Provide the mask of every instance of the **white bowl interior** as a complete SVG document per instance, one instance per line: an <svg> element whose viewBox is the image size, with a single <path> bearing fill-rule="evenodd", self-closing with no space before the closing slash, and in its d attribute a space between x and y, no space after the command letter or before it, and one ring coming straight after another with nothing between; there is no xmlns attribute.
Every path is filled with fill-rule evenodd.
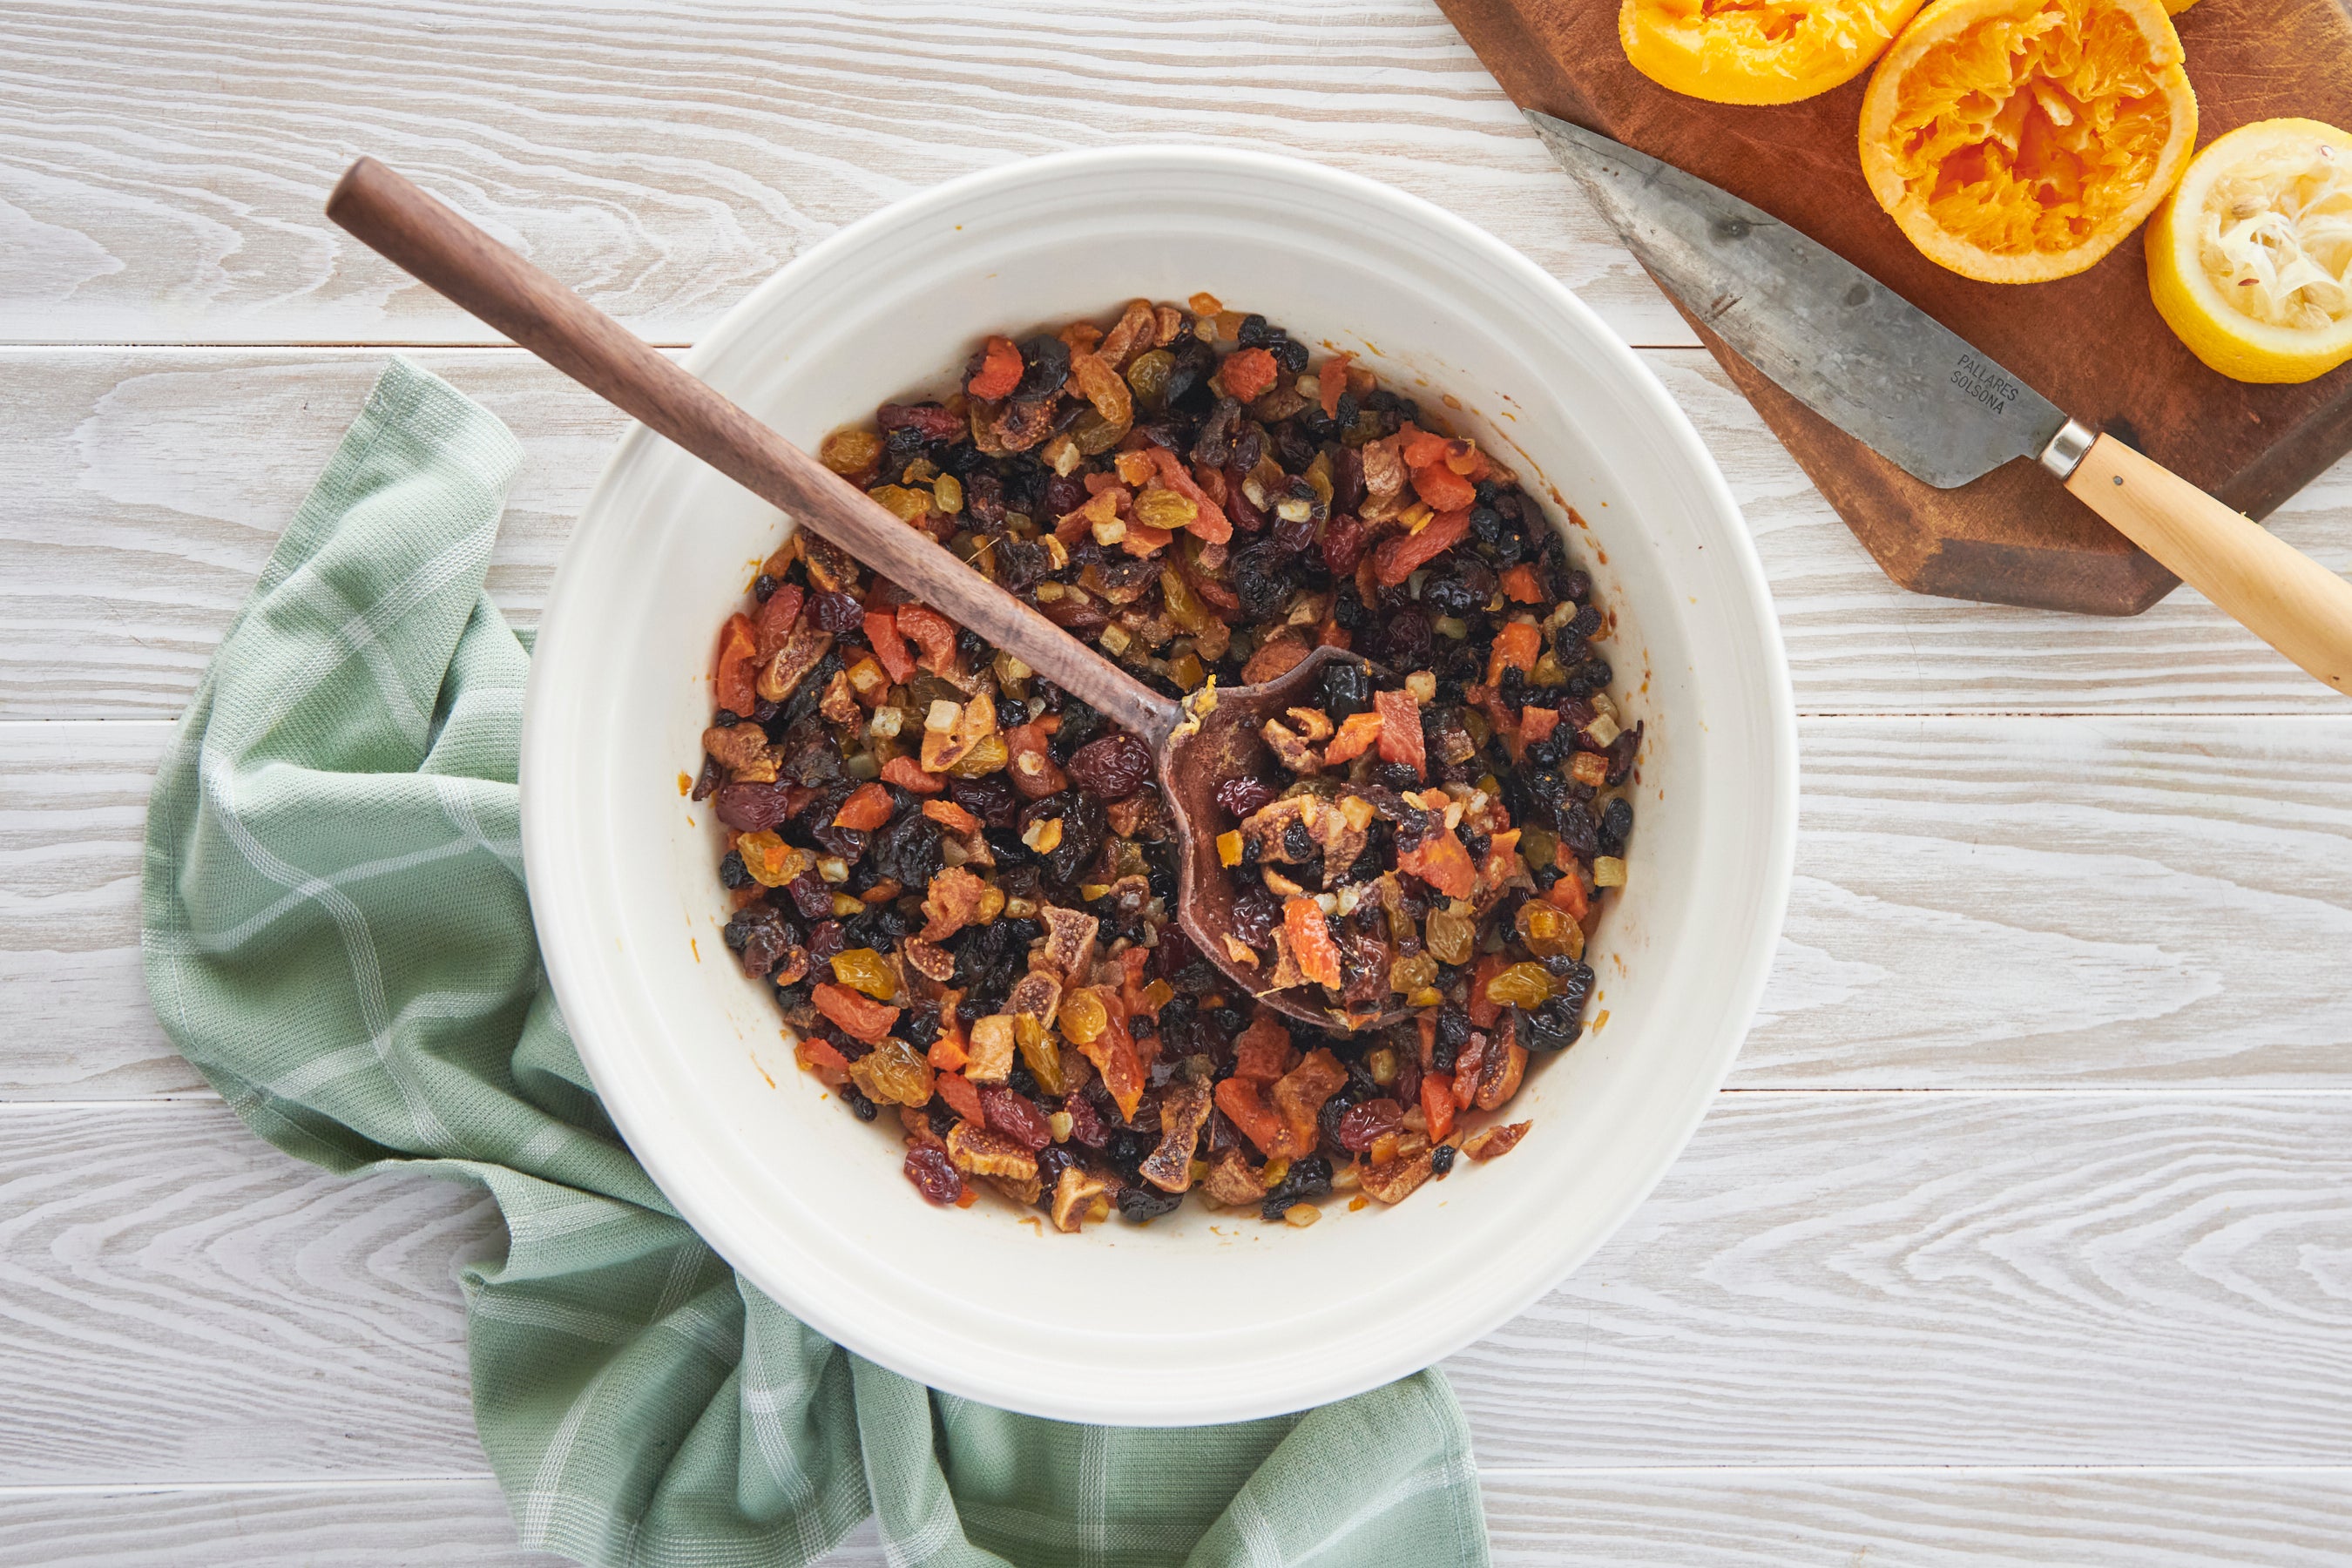
<svg viewBox="0 0 2352 1568"><path fill-rule="evenodd" d="M742 978L722 944L716 825L679 797L708 710L715 631L786 525L781 514L640 429L624 442L571 542L534 660L524 758L525 847L541 937L570 1025L612 1114L665 1192L740 1270L816 1328L893 1370L997 1405L1070 1419L1171 1424L1254 1417L1348 1394L1429 1363L1519 1310L1621 1224L1686 1140L1738 1047L1760 990L1785 900L1793 817L1794 749L1782 654L1755 558L1728 493L1689 425L1633 354L1557 283L1486 236L1411 197L1305 163L1200 149L1135 149L1051 158L973 177L892 207L813 249L733 312L691 358L696 370L802 446L913 388L944 385L981 332L1110 315L1131 296L1179 300L1202 289L1361 360L1519 465L1613 609L1620 700L1647 724L1628 889L1609 907L1593 958L1601 981L1584 1042L1531 1073L1511 1112L1535 1128L1507 1160L1458 1171L1393 1211L1325 1203L1325 1223L1302 1230L1190 1205L1143 1228L1113 1223L1068 1237L990 1196L970 1212L929 1208L900 1176L898 1139L854 1120L794 1065L767 988Z"/></svg>

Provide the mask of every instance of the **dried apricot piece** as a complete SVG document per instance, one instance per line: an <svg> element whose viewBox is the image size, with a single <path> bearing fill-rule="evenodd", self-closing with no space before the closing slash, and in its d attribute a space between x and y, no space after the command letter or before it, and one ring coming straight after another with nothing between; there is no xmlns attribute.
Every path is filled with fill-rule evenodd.
<svg viewBox="0 0 2352 1568"><path fill-rule="evenodd" d="M966 390L972 397L993 402L1010 395L1018 385L1024 374L1024 363L1019 348L1009 338L992 336L985 342L981 367L966 384Z"/></svg>
<svg viewBox="0 0 2352 1568"><path fill-rule="evenodd" d="M1452 829L1426 835L1414 848L1399 852L1397 869L1420 878L1432 887L1454 899L1468 899L1475 889L1475 869L1465 847Z"/></svg>
<svg viewBox="0 0 2352 1568"><path fill-rule="evenodd" d="M1335 765L1352 761L1372 746L1382 733L1384 721L1378 711L1349 715L1342 721L1338 733L1325 749L1324 759L1327 765Z"/></svg>
<svg viewBox="0 0 2352 1568"><path fill-rule="evenodd" d="M1223 379L1227 394L1242 403L1253 402L1275 384L1280 373L1272 354L1264 348L1247 348L1228 356L1222 367Z"/></svg>
<svg viewBox="0 0 2352 1568"><path fill-rule="evenodd" d="M1427 779L1426 750L1418 704L1409 692L1384 690L1374 693L1375 710L1382 724L1377 740L1381 761L1411 765L1420 778Z"/></svg>
<svg viewBox="0 0 2352 1568"><path fill-rule="evenodd" d="M876 656L893 684L903 684L910 679L919 667L898 626L895 612L869 610L864 616L863 628Z"/></svg>
<svg viewBox="0 0 2352 1568"><path fill-rule="evenodd" d="M882 780L919 795L935 795L944 792L948 786L939 776L926 772L915 758L900 755L890 759L882 767Z"/></svg>
<svg viewBox="0 0 2352 1568"><path fill-rule="evenodd" d="M1375 575L1381 586L1394 586L1404 582L1414 571L1468 536L1470 510L1466 507L1439 514L1416 533L1389 537L1375 548L1371 560Z"/></svg>
<svg viewBox="0 0 2352 1568"><path fill-rule="evenodd" d="M1302 897L1287 900L1284 909L1284 924L1295 962L1303 976L1309 982L1338 989L1342 984L1338 948L1330 936L1323 911L1315 900Z"/></svg>
<svg viewBox="0 0 2352 1568"><path fill-rule="evenodd" d="M748 717L757 702L755 686L758 647L753 624L749 617L740 614L731 616L723 628L715 663L714 688L717 707Z"/></svg>
<svg viewBox="0 0 2352 1568"><path fill-rule="evenodd" d="M856 991L839 984L823 983L814 987L811 997L818 1012L852 1037L873 1045L887 1037L900 1015L900 1009L881 1005Z"/></svg>
<svg viewBox="0 0 2352 1568"><path fill-rule="evenodd" d="M894 809L892 798L887 788L879 783L869 783L861 786L844 802L833 820L832 826L868 832L881 826L889 820Z"/></svg>

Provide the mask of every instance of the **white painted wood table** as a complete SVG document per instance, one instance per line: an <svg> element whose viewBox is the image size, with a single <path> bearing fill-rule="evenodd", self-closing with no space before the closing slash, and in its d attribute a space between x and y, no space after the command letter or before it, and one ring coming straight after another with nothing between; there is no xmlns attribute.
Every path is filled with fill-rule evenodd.
<svg viewBox="0 0 2352 1568"><path fill-rule="evenodd" d="M500 414L527 447L491 586L527 622L619 419L330 230L319 202L346 161L368 151L422 179L659 341L683 344L804 244L910 190L1008 158L1126 139L1207 140L1300 153L1412 189L1491 229L1583 292L1645 355L1706 435L1746 509L1780 604L1802 720L1804 796L1794 901L1763 1018L1692 1147L1626 1231L1531 1312L1447 1364L1474 1423L1498 1560L1512 1563L2352 1563L2352 711L2187 592L2119 623L1957 605L1890 586L1527 132L1491 79L1426 0L1056 7L1020 3L691 5L11 0L0 9L0 1564L551 1563L520 1551L469 1425L454 1266L498 1235L487 1203L425 1181L330 1179L251 1138L166 1045L146 1005L135 955L137 846L150 772L219 632L390 350L398 346ZM2340 467L2284 509L2276 531L2340 572L2352 566L2352 470ZM880 1562L866 1532L838 1560Z"/></svg>

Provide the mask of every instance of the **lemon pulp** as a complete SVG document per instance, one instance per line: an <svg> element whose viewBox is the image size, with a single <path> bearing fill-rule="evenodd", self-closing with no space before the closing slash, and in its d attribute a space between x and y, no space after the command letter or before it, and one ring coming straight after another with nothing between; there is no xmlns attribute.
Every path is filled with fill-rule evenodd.
<svg viewBox="0 0 2352 1568"><path fill-rule="evenodd" d="M2242 127L2200 152L2151 227L2147 248L2152 296L2168 325L2201 360L2221 373L2243 381L2294 382L2311 379L2352 358L2352 134L2315 121L2281 119Z"/></svg>

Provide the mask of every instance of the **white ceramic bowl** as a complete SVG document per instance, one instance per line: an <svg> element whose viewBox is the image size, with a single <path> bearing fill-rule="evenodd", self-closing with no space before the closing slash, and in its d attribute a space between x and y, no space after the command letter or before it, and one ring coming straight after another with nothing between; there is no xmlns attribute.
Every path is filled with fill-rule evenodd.
<svg viewBox="0 0 2352 1568"><path fill-rule="evenodd" d="M523 826L530 889L545 958L580 1053L628 1143L682 1214L746 1277L815 1328L877 1363L962 1396L1055 1418L1161 1426L1252 1418L1345 1396L1427 1365L1501 1324L1590 1255L1626 1218L1685 1143L1738 1047L1763 985L1785 906L1793 837L1796 755L1784 657L1760 570L1733 499L1690 424L1633 353L1565 288L1485 232L1399 191L1297 161L1192 147L1136 147L1046 157L961 179L896 205L816 245L731 311L688 357L692 369L803 446L915 386L943 387L980 334L1113 312L1132 296L1180 300L1202 289L1317 342L1355 351L1390 385L1437 403L1523 469L1616 614L1617 689L1647 728L1627 891L1610 902L1593 955L1601 981L1585 1040L1531 1072L1511 1111L1535 1127L1508 1158L1457 1171L1392 1211L1327 1203L1325 1223L1306 1230L1188 1206L1143 1228L1114 1221L1069 1237L991 1197L969 1211L929 1207L901 1177L898 1140L852 1118L793 1063L768 989L744 979L721 944L715 825L679 796L710 706L709 671L717 629L785 526L780 514L639 427L620 445L569 544L533 659L522 746Z"/></svg>

